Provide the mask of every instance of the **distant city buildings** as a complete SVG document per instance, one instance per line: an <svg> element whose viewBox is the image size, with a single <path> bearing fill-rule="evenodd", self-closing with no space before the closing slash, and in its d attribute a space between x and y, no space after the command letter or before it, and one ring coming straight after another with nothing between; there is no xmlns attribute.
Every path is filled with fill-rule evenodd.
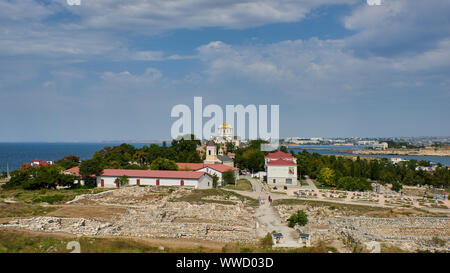
<svg viewBox="0 0 450 273"><path fill-rule="evenodd" d="M22 163L21 167L19 168L21 169L25 168L30 167L47 166L55 164L54 163L53 161L49 161L37 159L35 159L30 163Z"/></svg>
<svg viewBox="0 0 450 273"><path fill-rule="evenodd" d="M384 142L380 142L382 143L376 143L372 145L372 148L376 150L386 150L388 147L388 143Z"/></svg>
<svg viewBox="0 0 450 273"><path fill-rule="evenodd" d="M391 162L394 164L398 164L398 163L406 161L406 160L403 159L398 157L393 157L392 159L391 157Z"/></svg>

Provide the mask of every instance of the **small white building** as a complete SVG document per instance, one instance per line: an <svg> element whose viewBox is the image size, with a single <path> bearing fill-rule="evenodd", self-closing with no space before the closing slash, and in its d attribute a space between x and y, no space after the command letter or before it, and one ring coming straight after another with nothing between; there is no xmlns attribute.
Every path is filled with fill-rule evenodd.
<svg viewBox="0 0 450 273"><path fill-rule="evenodd" d="M398 157L394 157L389 160L394 164L397 164L401 162L408 161Z"/></svg>
<svg viewBox="0 0 450 273"><path fill-rule="evenodd" d="M222 185L223 179L223 174L228 171L233 171L235 175L236 180L239 179L239 169L228 165L222 164L214 164L194 163L177 163L178 166L180 170L191 170L197 172L204 172L208 174L212 177L212 176L217 175L218 179L218 185Z"/></svg>
<svg viewBox="0 0 450 273"><path fill-rule="evenodd" d="M218 185L223 185L223 174L228 171L233 171L236 179L237 181L239 178L239 169L227 165L221 164L212 164L196 171L199 172L205 172L211 175L212 176L217 175L218 179Z"/></svg>
<svg viewBox="0 0 450 273"><path fill-rule="evenodd" d="M279 151L272 153L268 154L265 158L265 165L267 176L267 184L270 186L290 186L298 184L297 177L297 165L296 158L290 154Z"/></svg>
<svg viewBox="0 0 450 273"><path fill-rule="evenodd" d="M203 172L181 171L155 170L136 170L114 169L106 169L96 178L98 187L120 187L116 183L116 179L126 175L129 180L129 185L141 185L164 186L181 186L192 187L198 189L205 189L212 188L212 178L207 173Z"/></svg>
<svg viewBox="0 0 450 273"><path fill-rule="evenodd" d="M311 245L311 241L310 234L303 233L299 232L298 237L299 235L298 243L302 246L306 247L310 247Z"/></svg>
<svg viewBox="0 0 450 273"><path fill-rule="evenodd" d="M372 145L372 148L378 150L386 150L388 147L388 143L384 142L380 142L382 143L376 143Z"/></svg>

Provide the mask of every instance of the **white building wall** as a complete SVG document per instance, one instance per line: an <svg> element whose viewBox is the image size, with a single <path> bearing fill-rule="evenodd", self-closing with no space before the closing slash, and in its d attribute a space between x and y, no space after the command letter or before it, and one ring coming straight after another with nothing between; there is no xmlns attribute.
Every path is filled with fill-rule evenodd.
<svg viewBox="0 0 450 273"><path fill-rule="evenodd" d="M267 166L267 181L268 185L297 185L297 167L295 166ZM289 179L292 180L292 184L286 183Z"/></svg>
<svg viewBox="0 0 450 273"><path fill-rule="evenodd" d="M181 186L181 180L184 180L184 187L191 187L195 188L202 189L212 188L212 178L206 175L204 175L198 179L161 178L159 178L159 186ZM129 185L137 185L137 179L141 180L140 181L140 185L156 186L158 178L145 178L129 177ZM111 188L115 188L116 186L115 180L119 177L99 176L97 178L97 187L101 187L101 180L104 179L104 187Z"/></svg>
<svg viewBox="0 0 450 273"><path fill-rule="evenodd" d="M197 170L197 172L205 172L211 175L212 177L215 173L216 174L219 180L218 181L218 186L222 186L223 185L223 181L222 174L224 174L218 171L208 167L204 167L204 168ZM239 171L237 170L235 170L235 177L237 181L239 178Z"/></svg>

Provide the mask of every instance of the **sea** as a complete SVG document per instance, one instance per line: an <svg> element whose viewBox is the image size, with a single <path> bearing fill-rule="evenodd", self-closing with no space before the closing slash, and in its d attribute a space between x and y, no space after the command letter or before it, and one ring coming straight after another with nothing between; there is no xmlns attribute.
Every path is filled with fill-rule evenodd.
<svg viewBox="0 0 450 273"><path fill-rule="evenodd" d="M31 143L0 143L0 171L6 171L7 165L10 171L20 168L22 163L28 163L35 159L56 161L68 155L80 156L81 160L90 159L93 153L101 150L107 146L116 146L122 144L118 142L74 143ZM298 147L288 147L296 153L305 150L311 153L315 152L320 154L337 155L352 155L349 150L356 150L366 148L363 146L342 146L309 145ZM385 155L361 155L361 157L376 157L389 159L393 157L399 157L408 160L413 159L430 161L436 163L440 163L443 165L450 166L450 157L438 156L407 156ZM137 148L141 148L145 145L157 144L162 146L162 143L129 143ZM321 148L325 150L315 150L311 148Z"/></svg>
<svg viewBox="0 0 450 273"><path fill-rule="evenodd" d="M79 156L81 160L90 159L93 153L101 150L107 146L114 147L123 143L115 142L77 143L31 143L0 143L0 171L6 171L8 164L9 172L20 167L22 163L28 163L35 159L54 161L58 160L68 155L72 155ZM162 143L129 143L137 148L141 148L145 145L156 144L162 145Z"/></svg>

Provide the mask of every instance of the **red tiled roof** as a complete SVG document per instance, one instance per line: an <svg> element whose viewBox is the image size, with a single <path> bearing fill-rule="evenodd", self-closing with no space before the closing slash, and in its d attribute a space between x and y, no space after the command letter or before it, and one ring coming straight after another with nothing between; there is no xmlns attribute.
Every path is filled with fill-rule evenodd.
<svg viewBox="0 0 450 273"><path fill-rule="evenodd" d="M63 172L69 172L76 176L79 176L79 167L75 167L68 169Z"/></svg>
<svg viewBox="0 0 450 273"><path fill-rule="evenodd" d="M210 164L206 167L208 167L217 171L221 172L221 173L231 170L238 170L237 168L230 166L222 164Z"/></svg>
<svg viewBox="0 0 450 273"><path fill-rule="evenodd" d="M283 158L295 158L292 154L283 152L281 151L276 151L278 152L270 153L264 158L276 159Z"/></svg>
<svg viewBox="0 0 450 273"><path fill-rule="evenodd" d="M206 167L207 165L211 165L212 164L196 163L177 163L179 170L197 170Z"/></svg>
<svg viewBox="0 0 450 273"><path fill-rule="evenodd" d="M272 160L268 162L267 163L268 166L297 166L295 165L297 164L290 160L278 159L276 160Z"/></svg>
<svg viewBox="0 0 450 273"><path fill-rule="evenodd" d="M32 162L32 163L39 162L39 165L45 165L43 166L47 165L51 165L52 162L50 161L42 160L38 159L34 159Z"/></svg>
<svg viewBox="0 0 450 273"><path fill-rule="evenodd" d="M179 171L157 170L137 170L115 169L104 169L100 176L112 176L117 177L127 175L125 176L132 177L155 178L171 178L198 179L203 176L206 172Z"/></svg>
<svg viewBox="0 0 450 273"><path fill-rule="evenodd" d="M230 166L222 164L213 164L195 163L177 163L178 166L180 170L191 170L195 171L203 168L208 167L215 170L220 172L224 172L230 170L238 170L237 168Z"/></svg>

